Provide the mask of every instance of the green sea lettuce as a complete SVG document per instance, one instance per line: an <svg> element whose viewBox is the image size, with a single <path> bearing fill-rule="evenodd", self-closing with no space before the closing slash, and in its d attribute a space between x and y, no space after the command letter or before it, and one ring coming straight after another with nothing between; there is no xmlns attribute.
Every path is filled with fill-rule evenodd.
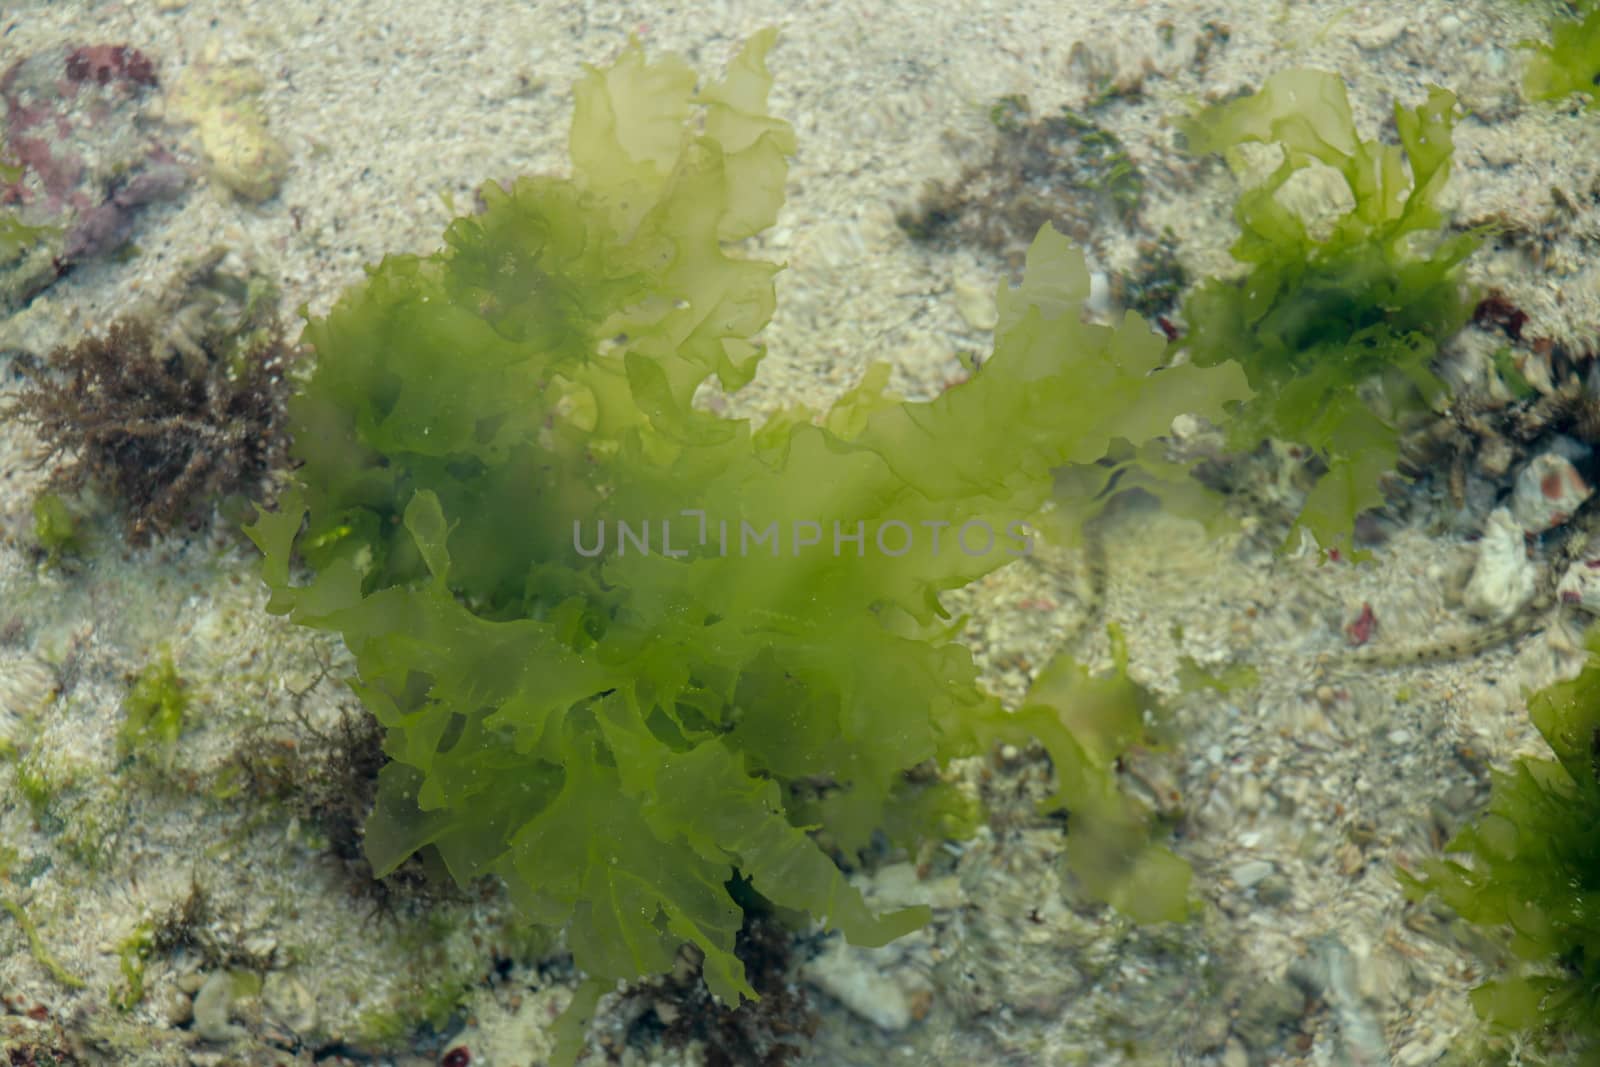
<svg viewBox="0 0 1600 1067"><path fill-rule="evenodd" d="M1454 96L1436 86L1417 108L1394 107L1398 145L1359 138L1342 78L1312 69L1276 73L1254 94L1208 108L1183 124L1191 152L1224 154L1237 175L1249 174L1252 160L1240 149L1248 143L1277 146L1281 158L1268 175L1242 189L1233 212L1241 233L1230 251L1248 270L1238 279L1211 279L1196 287L1184 302L1190 356L1198 366L1241 365L1255 394L1227 424L1231 440L1244 449L1269 436L1309 445L1324 455L1328 469L1305 502L1296 525L1312 532L1325 549L1346 540L1358 512L1383 504L1378 477L1398 460L1400 429L1407 415L1425 412L1443 388L1429 365L1440 344L1466 324L1474 303L1462 277L1462 263L1481 241L1479 233L1447 233L1442 197L1453 152ZM1291 182L1304 181L1322 167L1348 190L1349 203L1313 227L1285 194Z"/></svg>
<svg viewBox="0 0 1600 1067"><path fill-rule="evenodd" d="M1446 844L1445 851L1471 860L1432 858L1422 861L1415 872L1397 872L1414 900L1433 893L1469 922L1502 931L1510 950L1522 963L1513 971L1487 981L1472 992L1477 1013L1501 1031L1526 1031L1540 1041L1582 1042L1590 1054L1600 1047L1600 657L1600 634L1588 638L1591 661L1578 678L1543 689L1529 700L1530 717L1553 751L1554 759L1522 758L1507 771L1494 771L1488 809Z"/></svg>
<svg viewBox="0 0 1600 1067"><path fill-rule="evenodd" d="M1524 92L1530 100L1557 100L1579 92L1588 98L1586 106L1593 107L1600 99L1600 6L1592 0L1583 0L1573 18L1558 18L1552 25L1550 42L1525 41L1520 44L1533 52L1524 75Z"/></svg>
<svg viewBox="0 0 1600 1067"><path fill-rule="evenodd" d="M971 381L923 404L887 396L880 368L826 414L793 409L757 429L691 403L702 384L748 382L763 351L755 337L773 312L775 264L739 256L730 245L771 225L781 204L792 130L767 112L769 31L752 38L723 80L700 90L682 60L647 61L637 44L577 85L571 175L485 185L482 212L453 221L439 253L388 257L304 332L318 361L290 408L299 467L290 490L247 531L264 553L271 610L343 636L359 667L358 694L385 727L388 758L364 847L380 875L420 849L433 849L458 881L496 873L531 920L566 932L578 966L591 976L562 1029L568 1053L582 1017L609 982L667 970L683 944L699 948L710 990L728 1002L754 995L732 950L742 916L728 886L736 871L771 902L839 929L853 942L879 945L925 922L925 908L875 915L808 831L818 828L848 858L884 833L900 844L972 828L972 806L949 785L914 783L907 770L1038 738L1055 762L1055 806L1073 809L1074 870L1093 892L1143 919L1184 917L1188 868L1151 842L1148 815L1115 788L1116 754L1146 737L1153 699L1127 678L1123 653L1107 678L1064 660L1045 672L1023 710L1009 713L986 689L939 596L1029 551L1029 520L1053 494L1053 469L1151 441L1187 410L1215 415L1248 392L1238 368L1161 367L1164 343L1132 314L1114 328L1083 322L1090 279L1082 255L1048 227L1034 241L1021 287L1000 292L995 352Z"/></svg>

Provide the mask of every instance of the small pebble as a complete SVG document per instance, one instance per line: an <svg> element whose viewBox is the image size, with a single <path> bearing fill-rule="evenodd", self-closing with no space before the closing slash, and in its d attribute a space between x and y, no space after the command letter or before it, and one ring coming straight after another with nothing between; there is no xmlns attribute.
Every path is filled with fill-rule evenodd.
<svg viewBox="0 0 1600 1067"><path fill-rule="evenodd" d="M191 997L172 985L164 985L153 992L150 999L157 1016L163 1024L171 1028L181 1027L193 1020L193 1005Z"/></svg>
<svg viewBox="0 0 1600 1067"><path fill-rule="evenodd" d="M1232 880L1242 888L1249 888L1260 882L1274 872L1274 867L1272 863L1262 860L1252 860L1235 866L1230 873Z"/></svg>
<svg viewBox="0 0 1600 1067"><path fill-rule="evenodd" d="M1448 1050L1450 1042L1447 1035L1434 1035L1426 1038L1419 1037L1407 1043L1396 1052L1395 1061L1401 1067L1423 1067L1436 1061Z"/></svg>
<svg viewBox="0 0 1600 1067"><path fill-rule="evenodd" d="M1563 603L1573 604L1592 615L1600 615L1600 559L1584 558L1573 564L1558 583L1558 593Z"/></svg>
<svg viewBox="0 0 1600 1067"><path fill-rule="evenodd" d="M1256 890L1258 898L1264 904L1275 907L1289 903L1293 897L1293 890L1288 879L1280 874L1274 873L1261 881Z"/></svg>
<svg viewBox="0 0 1600 1067"><path fill-rule="evenodd" d="M195 1024L194 1033L203 1040L218 1043L225 1043L246 1036L247 1030L231 1023L233 995L231 978L226 971L214 971L206 977L193 1002Z"/></svg>

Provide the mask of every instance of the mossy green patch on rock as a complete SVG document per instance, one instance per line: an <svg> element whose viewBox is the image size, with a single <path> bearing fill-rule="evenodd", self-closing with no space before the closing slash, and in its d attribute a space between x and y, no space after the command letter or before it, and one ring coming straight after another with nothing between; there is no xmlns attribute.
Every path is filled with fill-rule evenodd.
<svg viewBox="0 0 1600 1067"><path fill-rule="evenodd" d="M0 211L0 311L7 311L25 306L31 298L51 283L60 273L58 262L65 248L60 227L25 224L16 212Z"/></svg>

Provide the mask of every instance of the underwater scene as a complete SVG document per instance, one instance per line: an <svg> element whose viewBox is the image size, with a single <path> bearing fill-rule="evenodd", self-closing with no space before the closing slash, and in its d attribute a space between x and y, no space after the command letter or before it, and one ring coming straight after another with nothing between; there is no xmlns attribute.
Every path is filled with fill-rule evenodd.
<svg viewBox="0 0 1600 1067"><path fill-rule="evenodd" d="M0 1062L3 1066L889 1067L1600 1065L1600 81L1600 0L1148 0L349 3L26 0L0 10Z"/></svg>

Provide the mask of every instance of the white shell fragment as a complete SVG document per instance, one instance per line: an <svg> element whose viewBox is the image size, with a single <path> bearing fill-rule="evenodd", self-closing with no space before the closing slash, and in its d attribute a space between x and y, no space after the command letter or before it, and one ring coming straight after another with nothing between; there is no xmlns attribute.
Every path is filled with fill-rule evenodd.
<svg viewBox="0 0 1600 1067"><path fill-rule="evenodd" d="M873 950L850 946L835 939L824 952L806 964L804 974L809 983L835 999L853 1013L885 1031L892 1032L906 1029L914 1019L910 999L885 969L877 965Z"/></svg>
<svg viewBox="0 0 1600 1067"><path fill-rule="evenodd" d="M1488 517L1479 546L1478 559L1462 596L1463 605L1472 615L1495 621L1507 620L1532 598L1536 585L1536 569L1527 556L1523 528L1505 508L1498 508Z"/></svg>
<svg viewBox="0 0 1600 1067"><path fill-rule="evenodd" d="M1522 529L1530 533L1540 533L1566 523L1593 492L1570 461L1556 452L1546 452L1533 459L1517 477L1511 505L1513 513Z"/></svg>

